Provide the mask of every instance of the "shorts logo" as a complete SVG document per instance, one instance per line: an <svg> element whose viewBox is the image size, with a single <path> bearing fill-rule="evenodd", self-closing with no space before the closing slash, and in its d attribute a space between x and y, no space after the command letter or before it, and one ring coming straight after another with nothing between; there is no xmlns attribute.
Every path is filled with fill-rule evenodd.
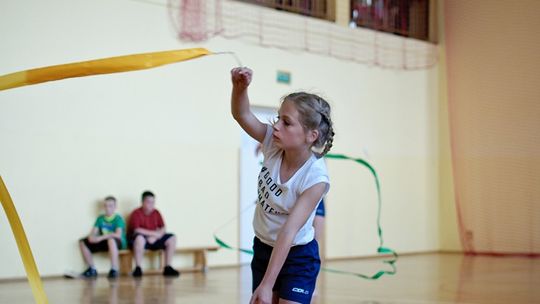
<svg viewBox="0 0 540 304"><path fill-rule="evenodd" d="M305 290L301 288L292 288L292 291L298 293L307 294L305 295L309 294L309 291Z"/></svg>

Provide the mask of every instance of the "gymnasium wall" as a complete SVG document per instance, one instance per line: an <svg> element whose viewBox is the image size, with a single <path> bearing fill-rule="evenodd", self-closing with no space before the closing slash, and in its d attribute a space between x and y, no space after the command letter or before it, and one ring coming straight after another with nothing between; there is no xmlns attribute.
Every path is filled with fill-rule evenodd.
<svg viewBox="0 0 540 304"><path fill-rule="evenodd" d="M178 247L213 245L212 232L219 226L238 214L240 129L231 117L229 101L230 88L229 71L236 63L230 55L211 56L145 71L64 80L0 92L0 172L10 192L23 223L40 272L43 276L58 275L69 269L80 271L83 267L76 240L88 233L99 210L99 201L109 193L118 197L120 213L125 214L139 205L141 191L149 189L157 194L157 207L165 217L168 229L178 235ZM254 68L254 80L250 89L252 104L262 106L278 106L279 97L291 91L304 90L323 94L333 106L336 135L333 152L367 159L376 169L381 179L383 201L382 220L385 244L401 253L439 250L439 72L437 66L427 70L407 71L383 69L316 55L265 48L219 38L203 43L192 44L178 41L168 19L164 1L59 1L10 1L0 2L0 75L36 67L128 54L203 46L213 51L235 51L244 65ZM327 160L333 184L327 202L327 258L336 258L374 255L377 247L375 186L369 171L351 162ZM4 213L0 217L0 278L25 277L24 269ZM209 256L210 266L238 264L236 252L222 250ZM233 245L237 242L238 228L234 221L219 235ZM277 84L275 78L277 69L292 72L292 85ZM106 257L97 260L100 271L109 269Z"/></svg>

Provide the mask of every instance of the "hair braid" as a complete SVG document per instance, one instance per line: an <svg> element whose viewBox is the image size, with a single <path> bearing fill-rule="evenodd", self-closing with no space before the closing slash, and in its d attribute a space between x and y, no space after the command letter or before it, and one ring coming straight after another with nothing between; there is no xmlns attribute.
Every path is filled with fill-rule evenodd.
<svg viewBox="0 0 540 304"><path fill-rule="evenodd" d="M324 111L320 113L322 117L323 118L321 119L326 121L328 125L328 131L325 137L324 146L323 152L319 153L319 157L323 157L325 155L329 152L333 145L333 138L335 134L333 128L333 124L330 118L328 113Z"/></svg>

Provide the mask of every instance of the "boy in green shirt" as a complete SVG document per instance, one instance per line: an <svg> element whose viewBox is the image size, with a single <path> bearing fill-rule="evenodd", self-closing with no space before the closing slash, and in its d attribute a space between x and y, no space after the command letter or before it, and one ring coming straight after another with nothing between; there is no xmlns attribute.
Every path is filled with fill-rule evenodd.
<svg viewBox="0 0 540 304"><path fill-rule="evenodd" d="M100 215L97 219L89 235L79 241L80 250L86 263L88 266L87 270L82 273L82 276L88 278L97 277L97 271L93 262L92 253L99 252L104 252L108 251L111 262L111 268L108 275L109 278L116 278L119 274L118 270L119 262L118 253L119 249L125 249L127 245L125 234L125 222L121 216L115 213L117 205L116 200L112 195L105 198L103 206L104 206L105 214Z"/></svg>

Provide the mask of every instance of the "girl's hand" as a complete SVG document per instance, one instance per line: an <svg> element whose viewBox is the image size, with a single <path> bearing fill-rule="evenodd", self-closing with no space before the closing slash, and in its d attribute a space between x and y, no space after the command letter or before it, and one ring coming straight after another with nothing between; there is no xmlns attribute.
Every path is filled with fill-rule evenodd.
<svg viewBox="0 0 540 304"><path fill-rule="evenodd" d="M251 69L244 67L236 67L238 68L233 68L231 71L231 77L232 83L234 88L240 89L244 89L248 87L252 79L252 75L253 73Z"/></svg>
<svg viewBox="0 0 540 304"><path fill-rule="evenodd" d="M272 302L273 293L272 292L272 288L267 288L261 285L259 285L254 292L249 303L252 304L271 304Z"/></svg>

